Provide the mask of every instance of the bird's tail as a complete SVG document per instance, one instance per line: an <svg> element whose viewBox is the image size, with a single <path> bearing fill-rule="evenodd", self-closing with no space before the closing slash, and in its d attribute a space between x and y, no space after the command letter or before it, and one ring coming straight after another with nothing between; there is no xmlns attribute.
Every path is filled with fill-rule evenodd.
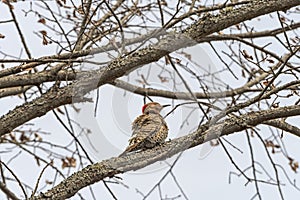
<svg viewBox="0 0 300 200"><path fill-rule="evenodd" d="M126 155L126 154L135 150L136 150L136 148L138 144L139 143L134 143L136 144L133 144L127 147L124 152L119 155L119 157Z"/></svg>

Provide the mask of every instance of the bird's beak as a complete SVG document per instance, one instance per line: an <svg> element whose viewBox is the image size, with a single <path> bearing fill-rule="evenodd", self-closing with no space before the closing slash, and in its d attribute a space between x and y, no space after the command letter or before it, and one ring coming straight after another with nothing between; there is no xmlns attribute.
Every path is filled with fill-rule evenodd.
<svg viewBox="0 0 300 200"><path fill-rule="evenodd" d="M163 109L164 108L172 105L169 104L165 104L167 105L162 105Z"/></svg>

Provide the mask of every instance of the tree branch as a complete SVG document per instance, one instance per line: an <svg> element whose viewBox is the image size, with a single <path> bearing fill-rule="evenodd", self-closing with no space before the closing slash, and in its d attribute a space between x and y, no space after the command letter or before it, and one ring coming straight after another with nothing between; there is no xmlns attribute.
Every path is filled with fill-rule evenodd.
<svg viewBox="0 0 300 200"><path fill-rule="evenodd" d="M199 127L196 131L168 142L160 146L147 150L123 156L124 157L114 157L86 167L80 171L77 172L72 175L53 188L44 193L32 198L32 200L47 199L65 199L73 196L81 189L94 183L102 180L107 177L112 177L117 174L124 173L128 171L137 170L154 163L158 161L164 160L178 153L217 138L247 129L269 120L300 115L300 105L285 107L270 110L266 110L248 113L240 116L227 119L222 123L214 124L209 127L209 122Z"/></svg>

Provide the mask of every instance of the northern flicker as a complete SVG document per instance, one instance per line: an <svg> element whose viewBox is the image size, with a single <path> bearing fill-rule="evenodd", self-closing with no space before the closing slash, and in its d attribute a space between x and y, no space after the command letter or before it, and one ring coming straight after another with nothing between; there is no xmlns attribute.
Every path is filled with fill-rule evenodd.
<svg viewBox="0 0 300 200"><path fill-rule="evenodd" d="M159 145L163 143L167 137L168 133L168 128L164 118L160 115L160 111L165 107L170 105L163 106L156 102L146 103L142 108L142 112L143 114L137 117L132 124L132 135L129 141L129 146L125 150L120 156L133 151L147 149L155 147L153 146Z"/></svg>

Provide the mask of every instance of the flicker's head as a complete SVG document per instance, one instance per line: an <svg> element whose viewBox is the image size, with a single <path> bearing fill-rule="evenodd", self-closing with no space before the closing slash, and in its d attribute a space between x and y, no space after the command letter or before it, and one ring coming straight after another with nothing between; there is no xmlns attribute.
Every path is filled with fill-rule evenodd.
<svg viewBox="0 0 300 200"><path fill-rule="evenodd" d="M159 114L161 110L165 107L170 106L168 105L163 105L163 106L156 102L152 102L145 104L142 108L143 115L144 114L148 114L150 113Z"/></svg>

